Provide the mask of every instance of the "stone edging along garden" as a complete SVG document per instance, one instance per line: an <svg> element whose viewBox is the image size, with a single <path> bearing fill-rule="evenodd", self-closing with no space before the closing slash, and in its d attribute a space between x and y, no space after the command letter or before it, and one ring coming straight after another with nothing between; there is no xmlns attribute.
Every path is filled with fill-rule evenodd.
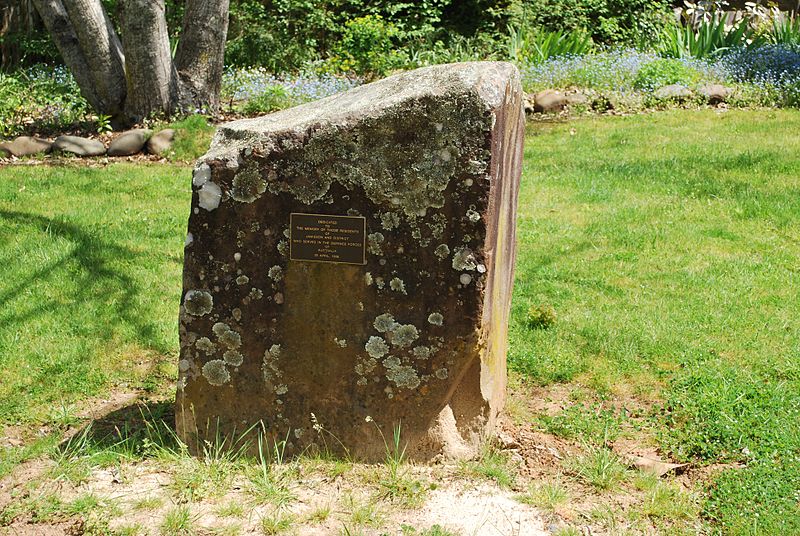
<svg viewBox="0 0 800 536"><path fill-rule="evenodd" d="M52 141L38 137L20 136L13 140L0 143L0 158L21 157L50 153L62 153L80 157L92 157L103 156L118 157L131 156L142 153L159 156L166 155L172 147L176 130L168 128L155 132L148 129L136 129L125 131L118 135L106 146L101 140L70 135L59 136ZM592 90L562 90L549 89L535 93L525 94L524 104L526 115L530 117L561 113L576 107L582 107L597 112L612 112L615 107L613 102L602 94ZM654 101L668 105L680 105L692 102L714 106L726 104L726 99L731 96L734 90L719 84L711 84L703 86L694 91L681 84L672 84L656 89L652 96Z"/></svg>
<svg viewBox="0 0 800 536"><path fill-rule="evenodd" d="M59 136L53 141L35 137L25 136L18 137L11 141L0 143L0 158L30 156L42 153L56 152L69 154L81 157L110 156L130 156L145 152L149 154L161 156L167 153L171 149L175 134L174 129L164 129L155 133L148 129L133 129L122 133L113 139L107 148L103 142L96 139L67 135Z"/></svg>

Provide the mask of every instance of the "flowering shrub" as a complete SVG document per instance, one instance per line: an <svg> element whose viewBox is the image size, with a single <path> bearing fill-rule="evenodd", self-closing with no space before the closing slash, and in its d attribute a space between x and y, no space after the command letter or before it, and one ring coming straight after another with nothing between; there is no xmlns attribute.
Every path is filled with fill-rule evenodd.
<svg viewBox="0 0 800 536"><path fill-rule="evenodd" d="M261 98L265 95L279 96L285 107L323 98L344 91L361 84L360 80L351 78L339 77L327 74L303 74L278 77L262 68L229 69L223 74L222 98L232 106L235 103Z"/></svg>
<svg viewBox="0 0 800 536"><path fill-rule="evenodd" d="M694 59L679 59L669 60L669 67L663 67L674 73L659 72L659 67L665 60L653 53L641 52L631 49L619 49L585 56L569 56L554 58L542 63L521 66L523 84L526 90L533 91L549 88L564 88L575 87L614 92L628 92L636 90L653 90L658 82L677 77L694 78L696 83L724 82L727 78L727 72L714 62Z"/></svg>
<svg viewBox="0 0 800 536"><path fill-rule="evenodd" d="M695 89L701 85L716 83L733 86L736 90L731 103L738 105L763 105L800 106L800 52L797 48L783 45L768 45L755 48L735 48L718 57L701 59L688 58L664 59L653 53L636 51L631 49L606 51L591 55L558 57L542 63L532 63L521 66L524 87L528 92L552 88L581 88L618 96L646 96L661 86L673 83L680 83Z"/></svg>
<svg viewBox="0 0 800 536"><path fill-rule="evenodd" d="M65 129L82 120L90 111L90 107L82 96L72 76L65 66L51 67L39 65L13 74L0 74L0 136L9 137L22 133L28 125L36 125L39 129L52 130Z"/></svg>

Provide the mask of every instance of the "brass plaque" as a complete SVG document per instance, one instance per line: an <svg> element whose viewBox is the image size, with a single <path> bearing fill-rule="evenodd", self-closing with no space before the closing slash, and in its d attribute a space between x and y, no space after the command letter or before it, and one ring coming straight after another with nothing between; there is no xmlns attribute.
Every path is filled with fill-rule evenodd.
<svg viewBox="0 0 800 536"><path fill-rule="evenodd" d="M365 265L366 261L366 218L359 216L348 216L298 213L290 213L290 260Z"/></svg>

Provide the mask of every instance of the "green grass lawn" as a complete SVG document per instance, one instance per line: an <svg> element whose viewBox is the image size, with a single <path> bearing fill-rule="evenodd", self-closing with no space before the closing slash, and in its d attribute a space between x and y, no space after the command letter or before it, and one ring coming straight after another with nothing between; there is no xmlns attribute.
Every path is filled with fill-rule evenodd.
<svg viewBox="0 0 800 536"><path fill-rule="evenodd" d="M523 381L545 386L567 382L578 394L574 407L551 421L553 433L580 435L602 449L610 428L627 414L605 415L598 440L589 404L606 400L640 407L635 422L673 458L701 465L736 464L741 468L721 471L703 490L702 517L712 531L727 534L800 534L800 113L789 111L677 111L651 115L583 119L561 124L534 124L529 127L519 211L519 250L509 350L510 366ZM183 244L189 204L189 167L116 164L104 167L8 167L0 170L0 426L28 429L31 448L0 447L0 477L18 460L47 447L46 441L32 439L43 424L56 431L73 417L73 404L120 386L155 388L174 372ZM528 325L530 306L553 307L557 319L547 330Z"/></svg>

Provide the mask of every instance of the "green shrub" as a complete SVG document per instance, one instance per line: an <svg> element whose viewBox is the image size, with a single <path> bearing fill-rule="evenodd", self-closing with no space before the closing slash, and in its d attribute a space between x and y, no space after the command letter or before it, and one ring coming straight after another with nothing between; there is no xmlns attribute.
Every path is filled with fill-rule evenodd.
<svg viewBox="0 0 800 536"><path fill-rule="evenodd" d="M627 44L653 41L667 22L671 14L669 1L665 0L534 0L525 3L525 17L531 23L550 31L570 31L588 29L594 41L605 44Z"/></svg>
<svg viewBox="0 0 800 536"><path fill-rule="evenodd" d="M343 37L334 47L332 56L328 61L328 68L335 72L351 72L369 79L373 79L383 76L393 69L400 67L407 58L399 51L394 49L394 40L400 33L395 25L385 20L380 15L369 15L351 20L346 23Z"/></svg>
<svg viewBox="0 0 800 536"><path fill-rule="evenodd" d="M553 57L572 55L583 55L592 51L594 45L591 35L584 30L576 30L565 32L560 30L554 31L548 31L540 29L532 29L524 27L518 29L509 26L509 44L508 57L514 61L528 63L541 63Z"/></svg>
<svg viewBox="0 0 800 536"><path fill-rule="evenodd" d="M226 61L227 65L243 67L262 66L275 73L279 73L298 70L306 63L319 58L319 50L323 48L322 43L335 29L333 14L326 2L316 2L309 0L274 0L265 2L260 0L232 0L230 10L230 24L226 49Z"/></svg>
<svg viewBox="0 0 800 536"><path fill-rule="evenodd" d="M25 133L27 129L38 131L60 131L68 128L79 122L83 121L90 110L88 103L83 98L74 80L62 66L56 69L40 66L34 69L8 74L0 73L0 137L10 137Z"/></svg>
<svg viewBox="0 0 800 536"><path fill-rule="evenodd" d="M646 64L639 70L634 81L634 88L644 90L653 90L666 85L675 84L691 85L696 83L700 78L700 73L688 65L676 59L668 58L656 60Z"/></svg>
<svg viewBox="0 0 800 536"><path fill-rule="evenodd" d="M252 115L269 113L293 106L295 103L288 91L282 85L274 85L266 88L263 93L249 100L243 105L242 110L245 114Z"/></svg>
<svg viewBox="0 0 800 536"><path fill-rule="evenodd" d="M671 24L664 27L654 45L654 50L661 55L666 57L679 58L693 57L700 58L718 55L733 48L746 46L751 47L757 47L765 42L764 36L758 36L745 19L730 28L723 17L717 17L709 21L703 21L696 28L690 24Z"/></svg>
<svg viewBox="0 0 800 536"><path fill-rule="evenodd" d="M784 17L774 17L771 26L764 38L769 42L775 44L779 44L796 47L800 45L800 18L793 15Z"/></svg>

